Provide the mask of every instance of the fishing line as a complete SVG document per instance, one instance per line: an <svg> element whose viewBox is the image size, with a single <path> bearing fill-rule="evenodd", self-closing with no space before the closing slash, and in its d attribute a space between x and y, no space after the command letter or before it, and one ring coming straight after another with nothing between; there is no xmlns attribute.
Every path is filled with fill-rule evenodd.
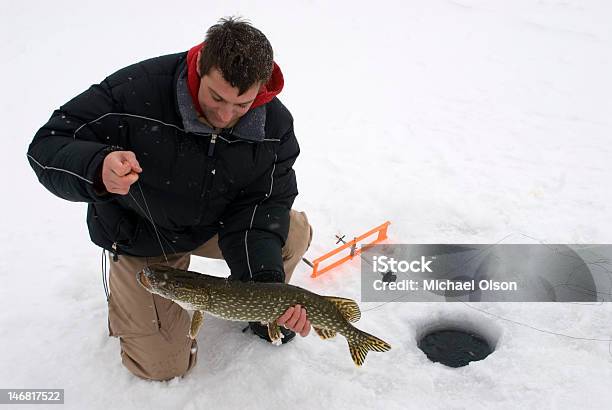
<svg viewBox="0 0 612 410"><path fill-rule="evenodd" d="M538 328L523 322L516 321L503 316L492 313L486 310L477 308L465 302L459 301L466 306L470 308L494 317L500 320L502 320L537 331L543 333L564 337L576 340L594 341L601 342L608 342L608 353L612 358L612 338L607 339L591 338L582 337L574 336L562 333L550 331L545 329Z"/></svg>
<svg viewBox="0 0 612 410"><path fill-rule="evenodd" d="M175 250L170 241L163 233L159 232L159 235L161 235L161 238L166 242L167 246L171 249L173 254L177 254L176 250ZM133 200L144 215L149 221L149 216L148 216L146 211L145 210L138 202L131 193L130 191L129 193ZM154 226L154 222L153 224L152 219L151 217L151 222ZM144 200L144 195L143 198Z"/></svg>
<svg viewBox="0 0 612 410"><path fill-rule="evenodd" d="M140 209L145 215L146 218L151 222L163 255L167 264L169 261L162 242L160 236L159 232L155 223L152 217L149 206L141 186L140 181L135 182L138 186L146 208L146 212L142 207L131 192L131 190L127 192L133 200ZM170 244L169 246L173 249L171 250L175 251ZM164 238L167 242L168 242L168 239Z"/></svg>
<svg viewBox="0 0 612 410"><path fill-rule="evenodd" d="M159 244L167 264L169 264L168 258L160 238L160 234L154 221L139 180L137 183L146 208L146 212L136 199L130 189L128 193L134 202L145 216L151 223L154 229ZM110 292L108 284L108 267L106 257L106 251L103 247L102 252L101 265L103 284L107 302L109 302L110 296ZM173 252L175 254L177 253L167 238L162 234L161 236Z"/></svg>
<svg viewBox="0 0 612 410"><path fill-rule="evenodd" d="M507 321L514 324L532 329L540 332L549 334L568 338L578 340L586 340L604 342L608 342L612 343L612 339L588 338L586 337L574 336L558 332L551 331L539 328L528 324L523 322L516 321L500 315L495 314L487 310L478 308L463 301L458 301L470 308L494 317L501 320Z"/></svg>
<svg viewBox="0 0 612 410"><path fill-rule="evenodd" d="M164 257L166 261L166 263L169 263L167 256L160 238L158 230L155 223L154 222L147 202L139 180L138 179L137 183L147 211L155 232L161 249Z"/></svg>

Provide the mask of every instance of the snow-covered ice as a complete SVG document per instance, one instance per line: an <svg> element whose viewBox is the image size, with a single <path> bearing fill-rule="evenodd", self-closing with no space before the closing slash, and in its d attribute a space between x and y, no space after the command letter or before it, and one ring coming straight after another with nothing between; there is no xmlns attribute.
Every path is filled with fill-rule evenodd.
<svg viewBox="0 0 612 410"><path fill-rule="evenodd" d="M357 326L388 341L394 348L388 353L369 353L364 368L354 368L344 338L322 341L314 334L278 348L241 333L242 324L207 316L199 338L199 364L186 378L160 383L138 380L120 365L118 340L108 337L105 298L102 285L99 249L90 243L85 224L85 204L68 203L49 194L37 181L24 156L31 138L56 107L119 68L153 56L186 50L201 40L206 29L222 16L241 13L268 35L287 82L280 97L293 114L302 152L296 167L300 192L294 208L306 211L316 233L307 257L314 258L333 247L335 233L357 234L389 219L391 243L493 243L505 237L505 244L539 241L547 243L612 243L612 152L610 141L612 97L612 3L593 0L461 0L349 2L296 1L138 2L110 1L29 1L0 3L2 105L0 111L3 134L0 288L0 388L64 388L66 408L327 408L505 408L610 408L612 399L611 304L511 303L468 304L452 303L362 303L363 316ZM430 362L416 346L416 337L439 323L459 323L481 331L497 348L487 359L456 370ZM313 280L306 265L299 266L293 283L319 293L359 298L359 260ZM228 273L224 262L194 258L192 268L203 272Z"/></svg>

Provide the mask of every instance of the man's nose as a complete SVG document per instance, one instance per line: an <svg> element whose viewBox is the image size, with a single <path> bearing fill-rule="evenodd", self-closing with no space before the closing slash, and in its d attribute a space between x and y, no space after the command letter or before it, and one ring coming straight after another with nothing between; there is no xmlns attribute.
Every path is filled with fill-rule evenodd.
<svg viewBox="0 0 612 410"><path fill-rule="evenodd" d="M232 112L231 107L226 106L219 109L219 116L222 121L227 121L231 120L232 116Z"/></svg>

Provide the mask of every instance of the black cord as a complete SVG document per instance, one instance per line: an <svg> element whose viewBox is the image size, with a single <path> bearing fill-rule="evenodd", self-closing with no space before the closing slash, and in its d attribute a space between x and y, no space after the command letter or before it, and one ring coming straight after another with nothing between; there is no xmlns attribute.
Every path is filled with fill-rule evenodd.
<svg viewBox="0 0 612 410"><path fill-rule="evenodd" d="M101 262L102 268L102 274L103 284L107 302L108 302L110 298L107 277L107 269L106 250L102 248L102 258Z"/></svg>

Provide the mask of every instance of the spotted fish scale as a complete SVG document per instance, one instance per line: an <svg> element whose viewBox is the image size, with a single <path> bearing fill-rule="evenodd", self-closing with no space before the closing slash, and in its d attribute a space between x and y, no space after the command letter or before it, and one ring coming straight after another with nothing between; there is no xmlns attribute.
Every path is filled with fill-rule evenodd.
<svg viewBox="0 0 612 410"><path fill-rule="evenodd" d="M364 363L368 351L384 352L390 350L391 346L382 340L358 329L351 324L359 320L361 315L358 305L354 300L331 296L322 296L299 287L282 283L241 282L160 265L148 266L137 274L137 281L148 291L174 301L185 309L194 311L190 332L190 337L195 338L203 320L203 312L228 320L241 321L256 321L267 323L270 340L279 345L282 334L276 321L288 308L299 304L306 309L309 321L317 334L323 339L333 338L338 332L347 339L351 356L357 367Z"/></svg>

